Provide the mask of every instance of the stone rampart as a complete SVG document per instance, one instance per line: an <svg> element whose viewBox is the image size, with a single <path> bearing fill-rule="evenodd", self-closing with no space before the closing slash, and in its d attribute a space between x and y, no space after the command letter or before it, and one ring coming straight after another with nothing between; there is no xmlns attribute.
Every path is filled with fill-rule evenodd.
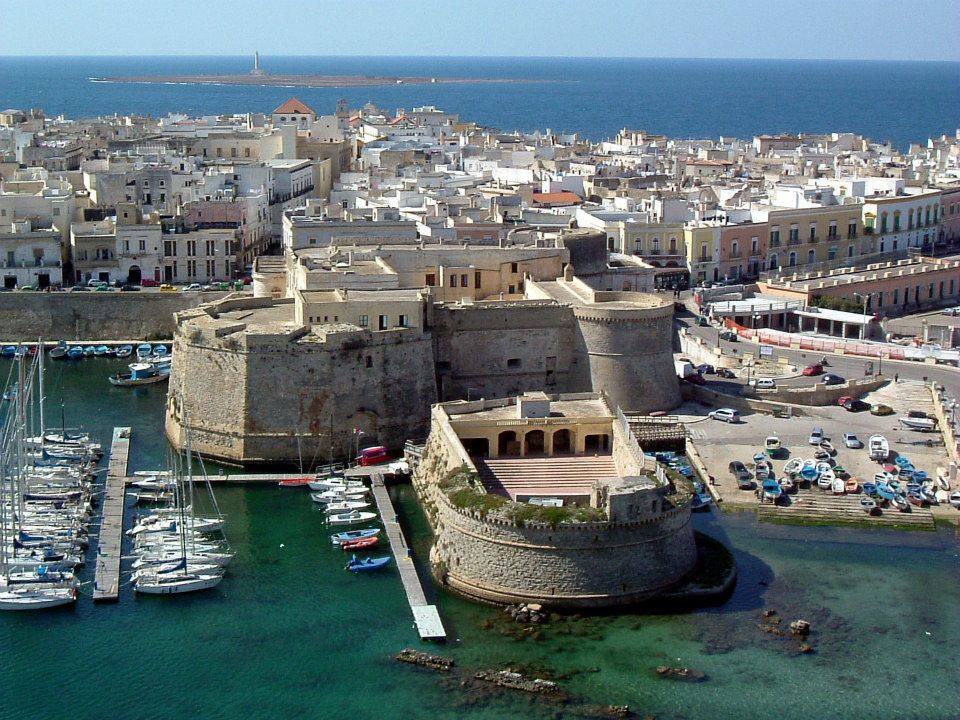
<svg viewBox="0 0 960 720"><path fill-rule="evenodd" d="M224 293L196 293L124 292L20 292L0 293L0 315L3 319L0 334L3 342L23 341L42 337L51 340L89 340L94 341L167 339L173 336L175 327L174 314L221 297Z"/></svg>

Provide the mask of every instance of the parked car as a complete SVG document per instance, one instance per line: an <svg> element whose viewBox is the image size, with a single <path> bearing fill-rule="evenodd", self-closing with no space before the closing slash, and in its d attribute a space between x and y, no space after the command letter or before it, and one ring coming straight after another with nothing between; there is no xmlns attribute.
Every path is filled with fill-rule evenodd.
<svg viewBox="0 0 960 720"><path fill-rule="evenodd" d="M829 386L842 384L846 382L845 378L834 374L827 374L822 376L822 380L823 384Z"/></svg>
<svg viewBox="0 0 960 720"><path fill-rule="evenodd" d="M844 402L840 405L849 412L861 412L870 409L870 405L864 401L851 397L845 395Z"/></svg>
<svg viewBox="0 0 960 720"><path fill-rule="evenodd" d="M160 292L176 292L176 287L170 284L164 283L159 286Z"/></svg>
<svg viewBox="0 0 960 720"><path fill-rule="evenodd" d="M941 311L941 315L942 314L949 316L960 316L960 306L954 306L956 307L947 308Z"/></svg>
<svg viewBox="0 0 960 720"><path fill-rule="evenodd" d="M729 423L737 423L741 420L738 413L735 409L727 408L719 408L709 413L708 416L713 419Z"/></svg>
<svg viewBox="0 0 960 720"><path fill-rule="evenodd" d="M198 283L191 283L183 288L183 292L198 292L203 290L202 286Z"/></svg>
<svg viewBox="0 0 960 720"><path fill-rule="evenodd" d="M108 284L104 283L95 287L94 290L96 292L110 292L111 288Z"/></svg>
<svg viewBox="0 0 960 720"><path fill-rule="evenodd" d="M129 284L125 284L120 287L120 292L137 292L141 290L140 286Z"/></svg>
<svg viewBox="0 0 960 720"><path fill-rule="evenodd" d="M88 288L82 285L77 285L72 287L67 291L72 292L87 292Z"/></svg>
<svg viewBox="0 0 960 720"><path fill-rule="evenodd" d="M878 416L887 416L895 413L893 408L885 404L874 404L870 410L871 414Z"/></svg>
<svg viewBox="0 0 960 720"><path fill-rule="evenodd" d="M757 389L776 389L776 383L774 379L770 378L760 378L750 381L750 384Z"/></svg>
<svg viewBox="0 0 960 720"><path fill-rule="evenodd" d="M87 281L87 286L92 288L109 285L108 281L104 281L99 279L91 279Z"/></svg>
<svg viewBox="0 0 960 720"><path fill-rule="evenodd" d="M809 436L808 440L808 444L814 446L819 446L821 442L825 439L824 431L822 427L816 425L812 430Z"/></svg>
<svg viewBox="0 0 960 720"><path fill-rule="evenodd" d="M705 385L706 381L701 374L697 372L684 377L684 380L693 384L700 385Z"/></svg>
<svg viewBox="0 0 960 720"><path fill-rule="evenodd" d="M734 477L740 489L750 489L752 486L752 478L751 474L742 461L731 461L728 467L730 472Z"/></svg>
<svg viewBox="0 0 960 720"><path fill-rule="evenodd" d="M862 447L862 443L859 439L856 434L852 433L843 433L843 439L845 447L851 449L858 449Z"/></svg>
<svg viewBox="0 0 960 720"><path fill-rule="evenodd" d="M823 373L823 366L817 363L809 365L803 369L802 374L804 376L817 376Z"/></svg>
<svg viewBox="0 0 960 720"><path fill-rule="evenodd" d="M703 327L709 326L709 320L705 315L701 315L697 317L697 325Z"/></svg>
<svg viewBox="0 0 960 720"><path fill-rule="evenodd" d="M737 334L733 331L727 330L720 333L720 340L726 340L730 342L737 342L738 338Z"/></svg>
<svg viewBox="0 0 960 720"><path fill-rule="evenodd" d="M716 370L714 366L709 364L701 364L695 367L700 374L715 374Z"/></svg>
<svg viewBox="0 0 960 720"><path fill-rule="evenodd" d="M736 378L736 373L732 369L726 368L718 368L717 373L718 377L732 379Z"/></svg>
<svg viewBox="0 0 960 720"><path fill-rule="evenodd" d="M145 278L141 280L140 285L143 287L158 287L161 283L156 280Z"/></svg>

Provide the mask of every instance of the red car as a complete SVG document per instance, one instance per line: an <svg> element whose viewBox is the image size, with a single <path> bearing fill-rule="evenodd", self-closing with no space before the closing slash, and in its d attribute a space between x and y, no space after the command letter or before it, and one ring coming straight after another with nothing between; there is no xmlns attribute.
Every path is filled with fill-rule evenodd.
<svg viewBox="0 0 960 720"><path fill-rule="evenodd" d="M158 287L161 283L156 280L145 278L141 280L140 285L143 287Z"/></svg>
<svg viewBox="0 0 960 720"><path fill-rule="evenodd" d="M803 369L802 374L804 376L817 376L823 373L823 366L820 364L812 364Z"/></svg>
<svg viewBox="0 0 960 720"><path fill-rule="evenodd" d="M393 459L389 454L387 449L381 445L360 450L359 461L360 466L369 466L376 465L388 462Z"/></svg>
<svg viewBox="0 0 960 720"><path fill-rule="evenodd" d="M855 399L851 396L842 396L838 399L837 403L839 406L843 406L849 401Z"/></svg>

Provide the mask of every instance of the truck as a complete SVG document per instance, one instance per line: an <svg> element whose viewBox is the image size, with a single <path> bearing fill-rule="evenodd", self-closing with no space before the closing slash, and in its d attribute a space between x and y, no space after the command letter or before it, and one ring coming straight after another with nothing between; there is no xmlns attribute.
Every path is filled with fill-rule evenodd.
<svg viewBox="0 0 960 720"><path fill-rule="evenodd" d="M675 370L679 379L687 379L694 375L698 375L696 368L690 360L686 358L674 359Z"/></svg>

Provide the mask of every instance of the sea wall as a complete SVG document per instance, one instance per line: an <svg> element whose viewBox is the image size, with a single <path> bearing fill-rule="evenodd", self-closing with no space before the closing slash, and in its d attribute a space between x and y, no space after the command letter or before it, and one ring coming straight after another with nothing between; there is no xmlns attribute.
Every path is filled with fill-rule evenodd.
<svg viewBox="0 0 960 720"><path fill-rule="evenodd" d="M39 337L49 340L140 340L167 339L172 336L175 328L174 314L221 297L226 293L200 293L120 292L72 292L18 292L0 293L0 338L5 342L35 340Z"/></svg>

